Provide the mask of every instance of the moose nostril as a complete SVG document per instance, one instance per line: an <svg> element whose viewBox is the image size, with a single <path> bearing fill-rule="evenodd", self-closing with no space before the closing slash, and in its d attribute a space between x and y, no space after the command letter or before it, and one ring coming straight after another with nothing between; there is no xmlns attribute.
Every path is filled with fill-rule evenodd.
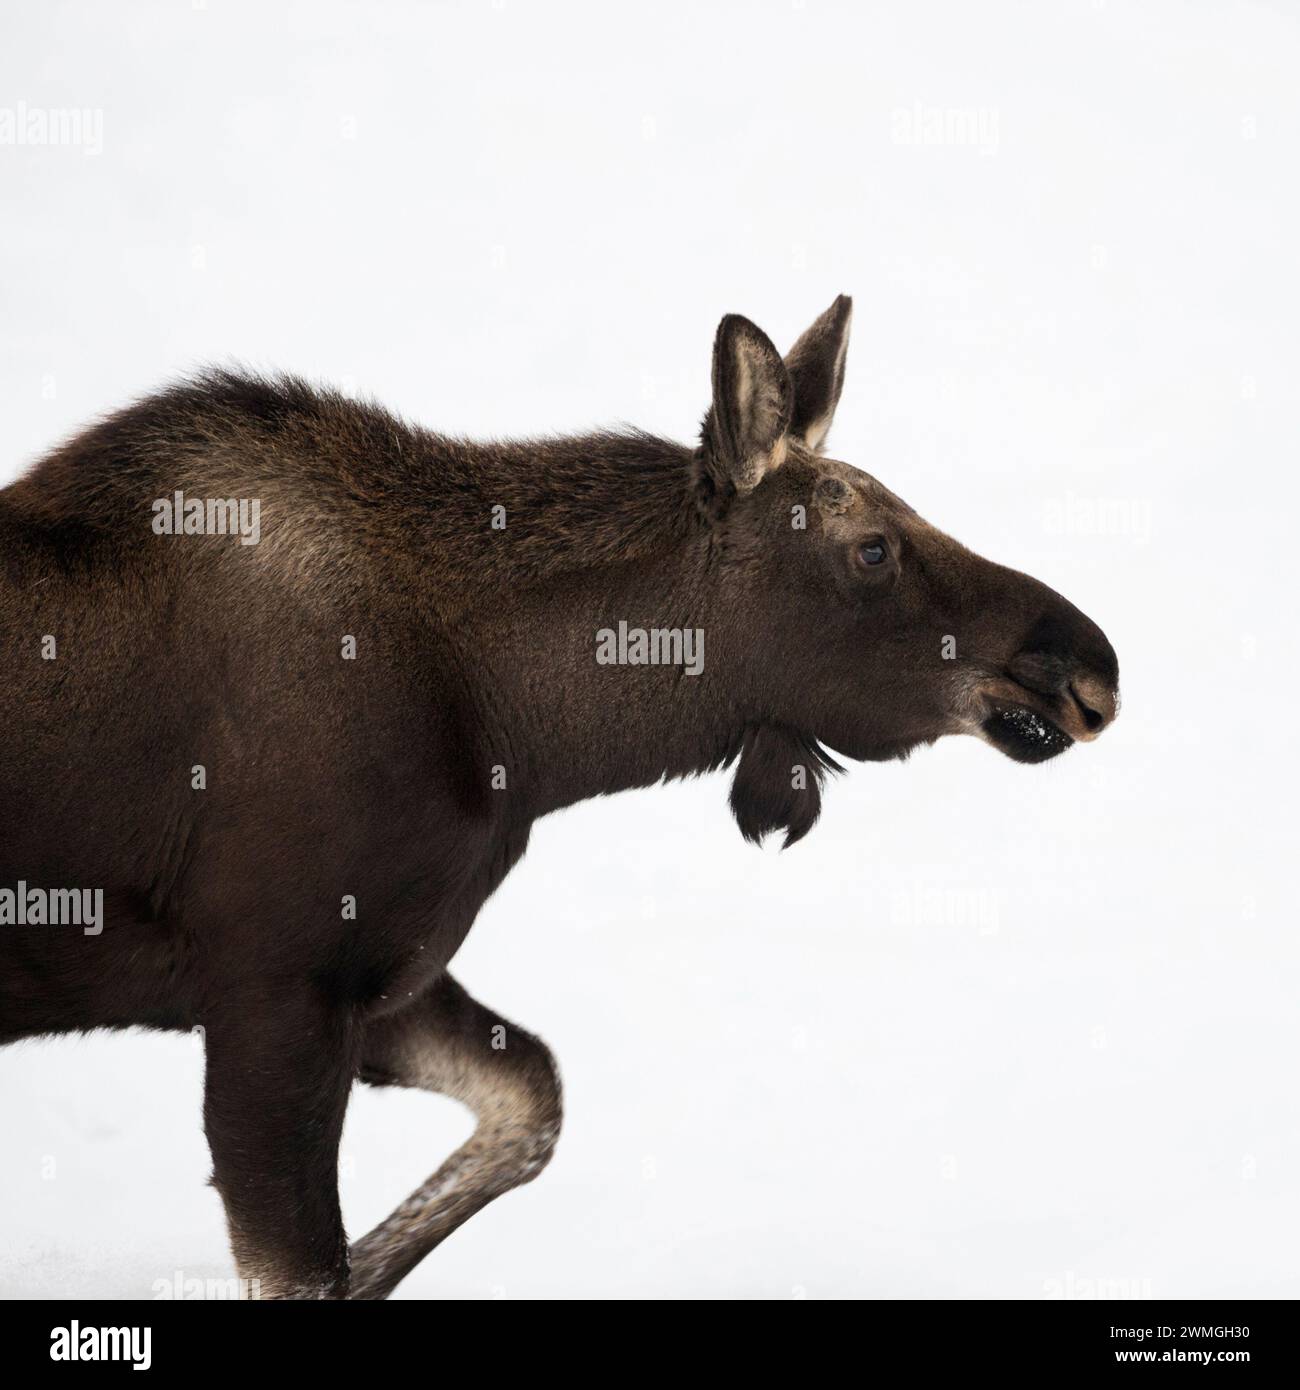
<svg viewBox="0 0 1300 1390"><path fill-rule="evenodd" d="M1069 687L1069 693L1082 716L1085 727L1090 734L1096 735L1114 718L1117 711L1117 698L1114 689L1102 681L1087 677L1072 682Z"/></svg>
<svg viewBox="0 0 1300 1390"><path fill-rule="evenodd" d="M1081 698L1076 690L1071 685L1071 693L1083 716L1085 725L1090 732L1098 732L1106 723L1105 716L1098 711L1092 708Z"/></svg>

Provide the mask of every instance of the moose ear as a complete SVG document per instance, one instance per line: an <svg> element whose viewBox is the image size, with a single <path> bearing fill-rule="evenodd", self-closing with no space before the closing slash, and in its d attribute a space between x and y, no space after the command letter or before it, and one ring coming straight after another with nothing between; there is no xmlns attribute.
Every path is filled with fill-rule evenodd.
<svg viewBox="0 0 1300 1390"><path fill-rule="evenodd" d="M793 389L785 364L767 336L750 321L739 315L728 315L722 319L716 335L713 356L713 405L704 430L713 467L741 493L749 491L784 460L787 434L793 407Z"/></svg>
<svg viewBox="0 0 1300 1390"><path fill-rule="evenodd" d="M784 361L794 388L793 414L790 429L791 434L810 450L819 451L828 434L843 386L853 302L848 296L842 295L802 334Z"/></svg>

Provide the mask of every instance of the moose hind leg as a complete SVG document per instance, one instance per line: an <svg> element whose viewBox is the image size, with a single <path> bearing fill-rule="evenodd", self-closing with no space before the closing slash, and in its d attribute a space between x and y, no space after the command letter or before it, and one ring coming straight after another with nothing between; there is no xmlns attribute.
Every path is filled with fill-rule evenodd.
<svg viewBox="0 0 1300 1390"><path fill-rule="evenodd" d="M361 1078L372 1084L412 1087L446 1094L465 1103L477 1115L478 1126L468 1141L369 1234L352 1244L352 1298L386 1299L403 1277L460 1225L497 1196L537 1176L552 1155L561 1124L561 1093L557 1069L545 1043L474 1001L450 976L446 976L401 1013L378 1021L367 1030L362 1052Z"/></svg>

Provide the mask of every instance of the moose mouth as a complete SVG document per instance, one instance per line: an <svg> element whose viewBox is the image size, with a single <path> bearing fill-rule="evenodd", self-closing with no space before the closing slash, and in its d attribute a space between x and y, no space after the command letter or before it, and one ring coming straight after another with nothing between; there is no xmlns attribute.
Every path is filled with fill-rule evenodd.
<svg viewBox="0 0 1300 1390"><path fill-rule="evenodd" d="M1010 704L996 706L982 722L981 728L988 740L1001 751L1016 761L1031 764L1047 761L1072 745L1074 739L1043 714L1024 705Z"/></svg>

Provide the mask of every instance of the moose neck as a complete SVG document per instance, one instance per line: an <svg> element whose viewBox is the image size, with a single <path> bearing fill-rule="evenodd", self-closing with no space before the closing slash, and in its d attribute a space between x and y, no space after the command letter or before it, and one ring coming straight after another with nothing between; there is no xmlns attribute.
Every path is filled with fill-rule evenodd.
<svg viewBox="0 0 1300 1390"><path fill-rule="evenodd" d="M480 612L474 642L483 662L491 747L531 815L540 815L584 799L714 769L735 752L754 711L747 710L743 658L729 639L725 584L707 526L668 528L661 542L628 559L619 558L558 574L515 595L512 603Z"/></svg>

